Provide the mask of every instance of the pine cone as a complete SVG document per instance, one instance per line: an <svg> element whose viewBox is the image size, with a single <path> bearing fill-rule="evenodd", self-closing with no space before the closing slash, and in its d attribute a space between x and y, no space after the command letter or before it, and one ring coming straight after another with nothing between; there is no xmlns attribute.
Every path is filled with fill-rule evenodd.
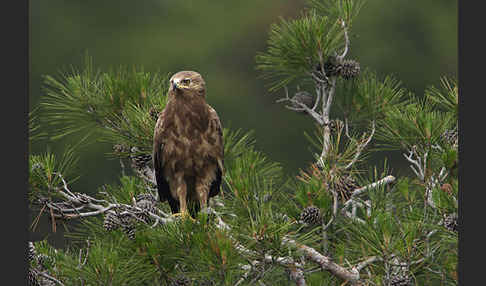
<svg viewBox="0 0 486 286"><path fill-rule="evenodd" d="M52 258L47 255L43 254L40 254L36 256L37 264L38 264L40 268L45 269L45 265L50 263L52 262Z"/></svg>
<svg viewBox="0 0 486 286"><path fill-rule="evenodd" d="M292 99L301 103L305 104L308 108L312 108L315 102L315 98L309 93L305 91L298 91L292 98ZM295 103L291 103L294 108L302 108L301 106ZM300 112L305 112L303 111L297 111Z"/></svg>
<svg viewBox="0 0 486 286"><path fill-rule="evenodd" d="M44 277L39 277L38 280L40 285L43 286L56 286L57 283L51 280Z"/></svg>
<svg viewBox="0 0 486 286"><path fill-rule="evenodd" d="M130 225L123 226L122 228L125 233L131 240L135 239L135 229L134 225L130 224Z"/></svg>
<svg viewBox="0 0 486 286"><path fill-rule="evenodd" d="M132 147L131 149L132 155L130 155L130 157L135 168L141 169L148 165L152 162L152 155L150 154L143 154L133 155L133 153L135 153L139 151L140 150L136 147Z"/></svg>
<svg viewBox="0 0 486 286"><path fill-rule="evenodd" d="M180 276L174 279L170 285L173 286L187 286L191 285L191 281L188 277L181 275Z"/></svg>
<svg viewBox="0 0 486 286"><path fill-rule="evenodd" d="M450 145L454 147L457 147L458 145L458 132L457 125L455 128L444 131L444 132L441 136L443 141Z"/></svg>
<svg viewBox="0 0 486 286"><path fill-rule="evenodd" d="M119 215L120 222L122 229L127 235L130 239L134 239L135 237L135 226L133 220L133 219L129 214L125 214L123 215Z"/></svg>
<svg viewBox="0 0 486 286"><path fill-rule="evenodd" d="M28 285L31 286L41 286L37 278L37 276L31 268L29 268L27 276L28 278Z"/></svg>
<svg viewBox="0 0 486 286"><path fill-rule="evenodd" d="M146 193L144 194L139 194L136 198L136 206L140 208L145 211L153 213L157 213L157 211L156 206L157 202L155 198L152 194ZM149 215L145 213L137 217L148 223L151 219Z"/></svg>
<svg viewBox="0 0 486 286"><path fill-rule="evenodd" d="M339 72L340 76L344 78L345 79L350 79L358 76L360 72L360 66L358 62L353 60L344 60L340 66Z"/></svg>
<svg viewBox="0 0 486 286"><path fill-rule="evenodd" d="M34 245L30 240L28 243L28 261L30 262L35 259L36 255L36 253Z"/></svg>
<svg viewBox="0 0 486 286"><path fill-rule="evenodd" d="M156 198L152 194L148 193L144 193L137 195L135 199L136 203L143 201L147 201L153 204L156 204L157 202Z"/></svg>
<svg viewBox="0 0 486 286"><path fill-rule="evenodd" d="M310 206L305 208L302 212L300 216L300 220L310 225L320 224L322 221L321 212L320 214L320 209L314 206Z"/></svg>
<svg viewBox="0 0 486 286"><path fill-rule="evenodd" d="M117 153L123 153L128 152L129 148L125 145L121 144L115 144L113 147L114 152Z"/></svg>
<svg viewBox="0 0 486 286"><path fill-rule="evenodd" d="M338 193L344 202L345 201L349 200L351 196L355 189L359 188L359 187L356 181L350 176L342 176L344 177L339 177L337 181L333 185L333 187Z"/></svg>
<svg viewBox="0 0 486 286"><path fill-rule="evenodd" d="M111 231L117 229L120 225L120 221L117 215L112 212L108 212L105 216L103 224L104 229L108 231Z"/></svg>
<svg viewBox="0 0 486 286"><path fill-rule="evenodd" d="M457 225L458 227L458 225L457 221L458 217L456 213L452 213L444 216L443 223L444 227L448 229L449 231L458 232Z"/></svg>
<svg viewBox="0 0 486 286"><path fill-rule="evenodd" d="M391 268L390 278L389 283L389 285L394 286L412 286L413 284L413 280L410 274L410 272L409 268L407 264L403 263L403 261L397 257L395 257L392 261L393 265Z"/></svg>
<svg viewBox="0 0 486 286"><path fill-rule="evenodd" d="M402 274L392 274L390 278L390 284L388 285L395 286L409 286L413 285L413 282L412 277L404 273Z"/></svg>
<svg viewBox="0 0 486 286"><path fill-rule="evenodd" d="M160 113L155 107L151 107L149 110L149 113L151 117L154 121L157 121Z"/></svg>

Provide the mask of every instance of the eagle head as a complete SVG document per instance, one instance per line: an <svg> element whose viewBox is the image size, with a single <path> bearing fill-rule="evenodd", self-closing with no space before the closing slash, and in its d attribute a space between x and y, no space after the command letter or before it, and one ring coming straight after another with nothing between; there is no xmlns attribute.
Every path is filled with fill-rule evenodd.
<svg viewBox="0 0 486 286"><path fill-rule="evenodd" d="M183 96L190 96L188 97L198 96L205 97L205 83L202 77L199 73L192 71L180 71L175 74L170 78L169 95L172 94L178 96L182 95Z"/></svg>

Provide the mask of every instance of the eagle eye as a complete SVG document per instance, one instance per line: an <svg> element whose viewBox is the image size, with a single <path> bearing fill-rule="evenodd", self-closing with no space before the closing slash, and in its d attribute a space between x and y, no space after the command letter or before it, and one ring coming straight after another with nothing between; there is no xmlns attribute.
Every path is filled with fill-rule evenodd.
<svg viewBox="0 0 486 286"><path fill-rule="evenodd" d="M188 85L190 84L191 80L187 78L182 80L181 81L182 84L187 86Z"/></svg>

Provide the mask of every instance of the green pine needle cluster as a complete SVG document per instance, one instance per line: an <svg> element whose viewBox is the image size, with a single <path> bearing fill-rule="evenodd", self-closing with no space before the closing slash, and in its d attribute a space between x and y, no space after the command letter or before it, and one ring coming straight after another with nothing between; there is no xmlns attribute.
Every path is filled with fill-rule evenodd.
<svg viewBox="0 0 486 286"><path fill-rule="evenodd" d="M320 60L318 56L320 52L324 60L333 55L336 50L342 46L343 31L337 19L333 19L325 16L321 16L314 11L309 11L300 18L291 20L280 19L280 24L272 24L270 29L267 52L261 53L256 56L257 65L257 69L262 70L265 76L273 80L270 86L270 90L276 90L297 80L308 77L308 74Z"/></svg>
<svg viewBox="0 0 486 286"><path fill-rule="evenodd" d="M165 105L165 93L167 89L167 75L162 76L146 72L141 68L134 68L123 67L106 72L94 68L91 57L87 56L82 71L73 69L71 73L62 73L59 79L48 75L44 77L44 86L45 96L41 106L44 116L45 123L53 127L54 132L52 138L57 139L78 133L91 135L103 132L117 130L118 136L125 135L124 140L139 142L138 134L128 133L137 129L142 125L128 127L126 122L133 119L140 120L149 120L136 117L151 107L157 110L161 111ZM126 131L122 128L133 128Z"/></svg>
<svg viewBox="0 0 486 286"><path fill-rule="evenodd" d="M309 1L309 7L297 19L288 19L280 18L279 23L271 24L267 46L267 51L258 53L256 57L257 69L262 71L265 78L271 79L270 90L273 91L288 85L308 78L311 71L319 64L323 66L328 59L340 53L345 44L344 31L341 21L345 21L346 30L350 28L354 19L363 5L365 1L353 0L340 1L328 0Z"/></svg>
<svg viewBox="0 0 486 286"><path fill-rule="evenodd" d="M381 121L382 125L376 137L385 143L382 144L392 148L405 150L415 145L424 150L432 149L432 146L438 145L442 147L443 143L441 136L445 131L454 127L457 121L454 120L454 114L451 112L443 112L427 97L420 99L411 96L403 105L394 106L387 111L385 115L385 119Z"/></svg>
<svg viewBox="0 0 486 286"><path fill-rule="evenodd" d="M336 94L335 103L340 115L352 122L361 123L371 120L375 120L384 118L388 109L392 108L401 109L408 94L405 88L403 88L401 82L392 76L388 75L381 79L376 73L369 69L365 69L356 80L348 80L338 79L336 87Z"/></svg>

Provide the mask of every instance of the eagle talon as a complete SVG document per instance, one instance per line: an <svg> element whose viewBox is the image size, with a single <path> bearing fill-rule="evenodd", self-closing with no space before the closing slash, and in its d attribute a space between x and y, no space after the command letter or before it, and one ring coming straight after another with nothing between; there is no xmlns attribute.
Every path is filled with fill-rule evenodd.
<svg viewBox="0 0 486 286"><path fill-rule="evenodd" d="M190 214L187 212L179 212L181 213L176 213L172 214L172 217L181 217L181 219L189 219L194 222L196 221L196 220L192 218Z"/></svg>

